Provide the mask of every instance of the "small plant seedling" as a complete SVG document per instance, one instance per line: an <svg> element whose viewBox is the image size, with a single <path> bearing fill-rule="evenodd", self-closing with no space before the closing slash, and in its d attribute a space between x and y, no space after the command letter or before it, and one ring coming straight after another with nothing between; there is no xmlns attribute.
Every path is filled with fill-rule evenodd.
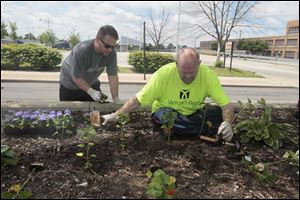
<svg viewBox="0 0 300 200"><path fill-rule="evenodd" d="M92 164L90 160L92 156L93 157L97 157L96 156L95 154L90 154L90 150L94 145L94 140L96 135L96 131L94 127L90 125L79 129L78 132L80 139L83 143L79 144L78 146L81 148L86 148L86 153L85 157L83 152L80 152L76 153L76 156L85 158L86 160L85 166L84 168L92 171L93 172L92 168L91 170Z"/></svg>
<svg viewBox="0 0 300 200"><path fill-rule="evenodd" d="M173 129L175 119L177 114L176 112L172 111L170 112L164 112L162 118L163 122L161 128L163 128L164 133L168 138L168 145L170 145L171 131L172 127Z"/></svg>
<svg viewBox="0 0 300 200"><path fill-rule="evenodd" d="M151 178L151 180L147 187L147 194L148 194L158 199L174 199L175 197L175 188L176 178L167 174L161 169L158 169L152 173L151 170L148 170L146 174L148 178Z"/></svg>
<svg viewBox="0 0 300 200"><path fill-rule="evenodd" d="M119 113L117 119L117 127L120 128L121 132L121 143L122 149L124 152L125 148L125 134L124 129L125 123L126 125L129 121L130 120L129 115L128 113Z"/></svg>

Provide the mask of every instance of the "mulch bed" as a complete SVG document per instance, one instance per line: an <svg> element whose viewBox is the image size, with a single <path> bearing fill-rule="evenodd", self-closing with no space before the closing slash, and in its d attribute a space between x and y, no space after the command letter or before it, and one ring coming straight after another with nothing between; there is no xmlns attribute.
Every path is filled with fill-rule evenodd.
<svg viewBox="0 0 300 200"><path fill-rule="evenodd" d="M96 158L92 158L92 168L95 173L84 170L85 159L75 156L77 152L83 151L78 147L79 139L75 137L62 141L58 139L25 137L21 138L6 137L1 139L1 143L11 146L17 153L19 158L18 165L7 167L1 174L1 192L7 191L12 184L23 184L28 177L32 175L23 190L33 192L33 199L43 199L64 198L68 199L87 198L99 199L106 198L152 198L145 191L150 180L146 175L147 170L155 167L159 167L169 174L176 177L176 198L192 199L197 198L252 198L299 199L299 176L295 173L300 169L286 161L270 166L270 172L276 176L276 181L272 183L262 183L257 180L254 173L250 171L241 161L245 155L250 156L255 163L261 162L265 163L281 160L286 149L296 151L300 146L290 143L285 143L278 151L259 143L242 144L241 151L236 152L234 148L226 145L216 145L196 139L192 140L172 140L170 146L160 131L154 130L149 119L149 112L130 113L130 122L125 127L126 132L125 151L121 149L120 130L113 125L105 127L100 127L97 131L96 145L91 149L91 153L96 154ZM299 121L295 116L294 111L286 110L274 110L273 114L275 121L286 122L294 125L295 129L294 139L299 140ZM31 173L30 166L34 162L45 163L44 169Z"/></svg>

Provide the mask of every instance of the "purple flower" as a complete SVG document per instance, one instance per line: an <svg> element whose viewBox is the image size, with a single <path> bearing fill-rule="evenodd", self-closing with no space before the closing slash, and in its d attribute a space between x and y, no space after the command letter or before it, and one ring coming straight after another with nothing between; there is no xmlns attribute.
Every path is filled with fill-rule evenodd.
<svg viewBox="0 0 300 200"><path fill-rule="evenodd" d="M60 111L58 111L56 115L57 117L62 116L62 112Z"/></svg>
<svg viewBox="0 0 300 200"><path fill-rule="evenodd" d="M56 113L55 111L52 111L48 114L53 115L57 114Z"/></svg>
<svg viewBox="0 0 300 200"><path fill-rule="evenodd" d="M63 112L66 114L71 115L71 111L68 109L67 109Z"/></svg>
<svg viewBox="0 0 300 200"><path fill-rule="evenodd" d="M37 110L32 113L34 115L39 115L40 114L40 110Z"/></svg>
<svg viewBox="0 0 300 200"><path fill-rule="evenodd" d="M31 121L32 120L38 117L38 115L37 114L33 114L31 115L30 116Z"/></svg>
<svg viewBox="0 0 300 200"><path fill-rule="evenodd" d="M39 120L42 121L46 121L47 119L46 115L44 114L43 114L39 116Z"/></svg>
<svg viewBox="0 0 300 200"><path fill-rule="evenodd" d="M18 117L22 115L23 111L19 111L15 113L15 116Z"/></svg>
<svg viewBox="0 0 300 200"><path fill-rule="evenodd" d="M30 119L30 115L29 114L25 114L24 115L25 111L22 116L22 119Z"/></svg>
<svg viewBox="0 0 300 200"><path fill-rule="evenodd" d="M48 117L48 119L53 119L57 116L54 114L50 114L46 117Z"/></svg>

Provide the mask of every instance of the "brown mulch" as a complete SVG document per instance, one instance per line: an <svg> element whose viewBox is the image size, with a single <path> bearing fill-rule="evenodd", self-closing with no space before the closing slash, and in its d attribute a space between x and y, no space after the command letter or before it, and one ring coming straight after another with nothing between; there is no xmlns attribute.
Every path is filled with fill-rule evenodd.
<svg viewBox="0 0 300 200"><path fill-rule="evenodd" d="M91 149L91 153L96 154L96 158L92 158L92 168L94 172L84 170L85 160L74 155L80 151L78 138L74 137L63 141L57 139L37 138L15 138L9 137L1 139L1 143L11 146L17 153L19 158L18 165L9 167L1 172L1 192L7 191L11 185L24 183L31 173L30 166L33 162L45 163L45 167L32 173L31 177L23 189L32 192L34 199L44 199L63 198L67 199L88 198L98 199L125 198L152 198L145 192L150 179L146 175L147 170L154 167L160 167L169 174L176 177L176 198L192 199L199 198L252 198L299 199L299 176L295 173L300 169L286 161L270 166L270 172L276 176L276 181L272 183L261 183L255 178L255 174L247 169L241 161L245 155L250 156L255 163L261 162L265 163L281 160L286 149L296 151L300 146L290 143L285 143L278 151L259 143L241 144L241 151L237 152L234 148L224 145L216 145L196 139L192 140L172 140L169 146L165 137L158 131L153 130L149 117L149 113L142 112L130 114L131 121L125 126L126 130L125 151L121 149L120 130L112 125L108 127L100 127L97 131L96 145ZM294 117L295 113L288 110L274 110L273 115L276 121L292 123L295 128L294 138L299 139L299 120Z"/></svg>

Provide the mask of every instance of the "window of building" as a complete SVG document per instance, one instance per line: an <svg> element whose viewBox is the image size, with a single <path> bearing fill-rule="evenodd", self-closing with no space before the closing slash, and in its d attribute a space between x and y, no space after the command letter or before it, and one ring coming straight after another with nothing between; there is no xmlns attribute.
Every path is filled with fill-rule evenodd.
<svg viewBox="0 0 300 200"><path fill-rule="evenodd" d="M273 46L273 40L266 40L266 42L269 47L272 46Z"/></svg>
<svg viewBox="0 0 300 200"><path fill-rule="evenodd" d="M284 46L284 39L278 39L276 40L275 41L275 46Z"/></svg>
<svg viewBox="0 0 300 200"><path fill-rule="evenodd" d="M299 33L299 26L297 27L289 27L288 32L288 34L295 34Z"/></svg>
<svg viewBox="0 0 300 200"><path fill-rule="evenodd" d="M295 55L295 51L286 51L284 57L285 58L294 59Z"/></svg>
<svg viewBox="0 0 300 200"><path fill-rule="evenodd" d="M297 39L287 39L287 44L285 45L290 46L296 46L297 44Z"/></svg>

